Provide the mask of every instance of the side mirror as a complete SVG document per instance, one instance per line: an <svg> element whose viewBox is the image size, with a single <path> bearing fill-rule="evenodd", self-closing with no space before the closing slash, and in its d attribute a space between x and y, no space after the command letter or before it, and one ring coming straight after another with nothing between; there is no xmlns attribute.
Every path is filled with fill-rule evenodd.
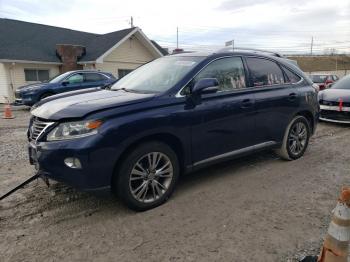
<svg viewBox="0 0 350 262"><path fill-rule="evenodd" d="M70 83L69 82L68 80L64 80L63 82L62 80L62 85L65 86L66 86Z"/></svg>
<svg viewBox="0 0 350 262"><path fill-rule="evenodd" d="M215 78L204 78L202 79L201 79L196 83L192 89L192 94L205 94L214 93L218 91L219 84L217 79Z"/></svg>

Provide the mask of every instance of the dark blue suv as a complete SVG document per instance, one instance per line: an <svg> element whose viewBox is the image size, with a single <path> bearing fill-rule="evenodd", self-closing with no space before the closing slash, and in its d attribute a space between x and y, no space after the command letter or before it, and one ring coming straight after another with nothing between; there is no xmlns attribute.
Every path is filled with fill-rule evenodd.
<svg viewBox="0 0 350 262"><path fill-rule="evenodd" d="M278 55L249 51L226 51L208 54L196 53L181 54L159 58L137 69L120 80L109 89L100 90L94 89L58 95L45 99L34 106L28 132L30 159L42 175L65 183L83 190L112 189L126 205L135 210L146 210L157 206L166 201L174 190L179 175L224 160L265 149L275 149L282 158L289 160L300 158L306 150L310 136L315 132L319 111L317 92L313 87L312 83L296 65Z"/></svg>
<svg viewBox="0 0 350 262"><path fill-rule="evenodd" d="M96 87L106 87L116 82L115 78L112 74L104 72L88 70L79 70L75 71L70 71L57 76L51 80L47 82L32 84L24 86L18 88L15 93L16 103L31 106L42 99L52 95L76 90L89 88Z"/></svg>

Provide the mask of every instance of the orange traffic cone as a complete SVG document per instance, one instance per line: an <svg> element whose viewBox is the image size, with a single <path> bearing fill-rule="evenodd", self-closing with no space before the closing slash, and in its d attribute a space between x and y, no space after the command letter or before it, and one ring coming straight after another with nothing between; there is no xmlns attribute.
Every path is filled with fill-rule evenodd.
<svg viewBox="0 0 350 262"><path fill-rule="evenodd" d="M4 109L4 113L3 118L6 119L13 119L14 117L12 113L11 107L9 103L7 103L6 105L5 103Z"/></svg>
<svg viewBox="0 0 350 262"><path fill-rule="evenodd" d="M318 259L318 262L347 262L349 245L350 239L350 187L344 187L342 189L340 197L336 206L334 210L332 211L333 215L332 220L328 229L328 232L325 238L321 253Z"/></svg>

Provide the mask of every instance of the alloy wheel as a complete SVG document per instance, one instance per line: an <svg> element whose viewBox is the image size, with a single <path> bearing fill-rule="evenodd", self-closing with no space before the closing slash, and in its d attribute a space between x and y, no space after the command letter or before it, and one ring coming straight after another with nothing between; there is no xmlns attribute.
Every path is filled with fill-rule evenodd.
<svg viewBox="0 0 350 262"><path fill-rule="evenodd" d="M168 156L163 153L159 152L151 152L142 156L134 165L131 171L129 179L129 185L130 191L132 195L137 201L145 203L150 203L155 201L162 197L166 193L170 186L173 178L174 172L173 166Z"/></svg>
<svg viewBox="0 0 350 262"><path fill-rule="evenodd" d="M303 151L305 147L306 146L308 133L306 124L302 122L296 122L292 127L289 134L288 141L288 145L290 152L294 155L298 155L303 152Z"/></svg>

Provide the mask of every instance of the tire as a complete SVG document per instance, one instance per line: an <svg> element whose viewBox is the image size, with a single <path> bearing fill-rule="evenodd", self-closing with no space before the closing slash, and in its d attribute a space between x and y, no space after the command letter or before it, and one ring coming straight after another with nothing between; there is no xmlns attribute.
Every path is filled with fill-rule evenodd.
<svg viewBox="0 0 350 262"><path fill-rule="evenodd" d="M170 197L174 190L179 176L179 165L176 153L167 145L163 143L154 141L142 144L131 150L121 162L121 166L117 170L113 178L112 187L117 195L126 206L135 211L143 211L154 208L164 203Z"/></svg>
<svg viewBox="0 0 350 262"><path fill-rule="evenodd" d="M308 121L305 117L301 116L295 116L289 124L285 132L281 148L277 149L276 152L282 159L287 160L295 160L303 156L306 150L308 145L311 132L310 125Z"/></svg>

